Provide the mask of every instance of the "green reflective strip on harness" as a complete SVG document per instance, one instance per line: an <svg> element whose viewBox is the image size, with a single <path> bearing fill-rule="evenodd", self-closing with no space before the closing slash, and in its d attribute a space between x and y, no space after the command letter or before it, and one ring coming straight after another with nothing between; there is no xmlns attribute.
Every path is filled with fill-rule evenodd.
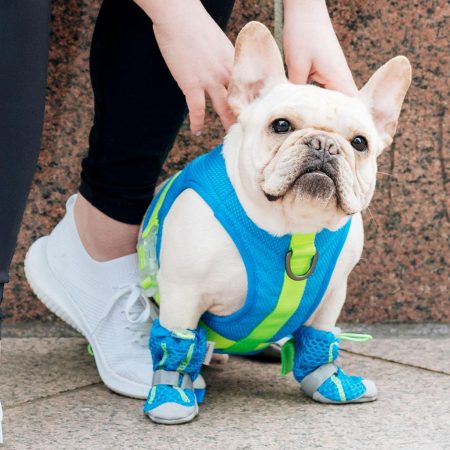
<svg viewBox="0 0 450 450"><path fill-rule="evenodd" d="M296 281L292 279L285 273L281 293L274 310L257 325L248 336L238 341L232 341L221 336L203 323L200 325L205 328L207 333L207 339L215 342L215 348L233 353L248 353L261 350L271 344L270 340L284 325L299 308L303 295L307 280ZM315 234L297 234L292 236L290 247L292 251L291 266L293 272L298 275L304 274L309 270L312 259L316 253L316 249L314 244Z"/></svg>
<svg viewBox="0 0 450 450"><path fill-rule="evenodd" d="M159 227L159 220L158 215L161 208L164 202L166 196L172 184L175 180L180 174L182 172L178 172L169 179L164 187L162 188L163 190L161 193L155 206L149 221L146 227L142 232L142 237L145 238L153 227Z"/></svg>
<svg viewBox="0 0 450 450"><path fill-rule="evenodd" d="M164 187L152 212L152 214L145 228L141 233L141 238L145 239L153 228L157 229L159 225L159 220L158 215L161 208L163 204L170 187L175 180L181 172L179 172L173 176L169 179ZM140 244L137 247L138 262L138 266L139 270L143 270L146 266L145 257L145 250ZM153 282L149 275L145 279L141 280L141 285L143 289L147 289L152 286ZM159 302L159 292L155 297L155 301Z"/></svg>

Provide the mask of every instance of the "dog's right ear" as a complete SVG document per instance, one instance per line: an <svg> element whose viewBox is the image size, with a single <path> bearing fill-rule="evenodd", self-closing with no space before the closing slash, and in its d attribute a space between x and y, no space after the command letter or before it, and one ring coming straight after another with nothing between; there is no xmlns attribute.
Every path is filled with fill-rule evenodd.
<svg viewBox="0 0 450 450"><path fill-rule="evenodd" d="M383 149L391 143L396 130L398 119L403 101L411 82L411 66L407 58L403 56L397 56L386 63L377 70L359 92L358 96L365 104L370 111L381 138Z"/></svg>
<svg viewBox="0 0 450 450"><path fill-rule="evenodd" d="M237 38L235 46L235 56L234 65L228 90L228 99L229 105L236 116L257 97L261 94L262 91L267 91L275 85L287 81L281 55L276 43L269 30L261 23L253 21L247 24L240 32Z"/></svg>

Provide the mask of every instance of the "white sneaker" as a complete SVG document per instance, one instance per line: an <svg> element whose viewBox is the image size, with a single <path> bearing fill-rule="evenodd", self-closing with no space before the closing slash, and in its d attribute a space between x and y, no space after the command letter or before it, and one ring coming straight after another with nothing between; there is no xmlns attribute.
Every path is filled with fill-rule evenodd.
<svg viewBox="0 0 450 450"><path fill-rule="evenodd" d="M117 393L132 397L145 399L151 386L153 373L151 357L148 345L152 320L157 316L157 312L144 295L139 285L136 254L130 255L106 262L98 262L92 259L83 247L74 221L73 206L77 195L73 195L66 203L67 213L49 236L40 238L30 247L25 260L25 273L30 286L41 301L53 312L70 325L79 331L91 344L100 376L106 386Z"/></svg>

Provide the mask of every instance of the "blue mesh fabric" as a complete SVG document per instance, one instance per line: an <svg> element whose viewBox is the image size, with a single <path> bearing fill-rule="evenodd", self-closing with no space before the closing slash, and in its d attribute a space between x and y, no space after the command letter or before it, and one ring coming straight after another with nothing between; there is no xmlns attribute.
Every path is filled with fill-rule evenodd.
<svg viewBox="0 0 450 450"><path fill-rule="evenodd" d="M165 403L176 403L187 407L191 407L195 406L195 399L194 392L190 389L184 389L183 393L187 396L188 400L187 402L180 393L179 390L171 386L165 385L158 385L151 388L148 396L147 401L144 407L144 413L145 413ZM152 395L153 389L154 391Z"/></svg>
<svg viewBox="0 0 450 450"><path fill-rule="evenodd" d="M293 372L296 380L300 382L304 377L319 367L324 364L330 363L336 360L339 354L339 339L333 333L319 330L309 327L302 326L293 334L295 349L295 356Z"/></svg>
<svg viewBox="0 0 450 450"><path fill-rule="evenodd" d="M244 306L238 311L228 316L217 316L207 313L201 319L211 328L224 337L236 341L246 337L274 309L280 295L284 279L285 269L285 256L291 239L290 235L276 237L257 227L249 218L242 207L227 174L222 153L222 145L207 154L200 156L190 163L173 182L159 213L159 225L157 244L157 252L159 256L164 220L173 203L183 190L190 188L196 191L211 208L218 220L233 240L241 256L246 268L248 283L248 291ZM307 320L318 306L327 287L336 262L347 236L351 219L342 228L334 232L324 230L316 235L315 243L319 256L315 271L308 279L301 301L300 306L275 335L268 339L269 343L291 334ZM150 206L144 219L144 226L148 221L158 198L157 196Z"/></svg>
<svg viewBox="0 0 450 450"><path fill-rule="evenodd" d="M314 273L308 278L304 292L302 297L300 306L297 310L286 323L284 327L272 338L272 341L276 341L286 336L290 335L308 320L314 312L320 303L325 293L334 270L336 263L347 237L351 223L351 219L343 227L334 232L325 229L316 235L315 240L315 246L319 254L318 261Z"/></svg>
<svg viewBox="0 0 450 450"><path fill-rule="evenodd" d="M336 382L337 381L333 381L333 377L328 378L319 388L318 392L328 399L337 402L348 402L359 398L365 393L366 389L362 382L363 378L356 376L350 376L346 374L339 368L337 374L334 375L341 384L344 394L344 398L341 398Z"/></svg>
<svg viewBox="0 0 450 450"><path fill-rule="evenodd" d="M175 334L163 327L157 318L153 324L150 337L150 350L152 355L153 365L155 370L162 369L169 371L178 371L181 363L187 359L189 352L193 345L193 352L188 364L181 372L189 374L194 381L200 373L202 363L206 353L206 334L203 329L189 330L192 334L192 339L182 338L176 336Z"/></svg>

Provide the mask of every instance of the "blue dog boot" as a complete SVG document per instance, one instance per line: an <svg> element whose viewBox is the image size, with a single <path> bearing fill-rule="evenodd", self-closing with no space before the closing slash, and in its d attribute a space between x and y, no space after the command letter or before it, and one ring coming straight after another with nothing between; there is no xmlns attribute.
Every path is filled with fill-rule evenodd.
<svg viewBox="0 0 450 450"><path fill-rule="evenodd" d="M293 372L296 379L300 384L303 391L311 398L319 402L340 404L347 403L366 402L376 400L377 390L373 381L356 376L349 376L333 363L339 355L339 338L337 333L323 331L308 327L302 327L294 333L295 356Z"/></svg>
<svg viewBox="0 0 450 450"><path fill-rule="evenodd" d="M198 405L193 383L199 375L202 363L206 353L206 335L203 329L175 331L170 331L160 325L159 319L153 323L150 339L150 348L153 360L154 370L152 385L143 411L153 422L167 424L179 424L189 422L198 415Z"/></svg>

